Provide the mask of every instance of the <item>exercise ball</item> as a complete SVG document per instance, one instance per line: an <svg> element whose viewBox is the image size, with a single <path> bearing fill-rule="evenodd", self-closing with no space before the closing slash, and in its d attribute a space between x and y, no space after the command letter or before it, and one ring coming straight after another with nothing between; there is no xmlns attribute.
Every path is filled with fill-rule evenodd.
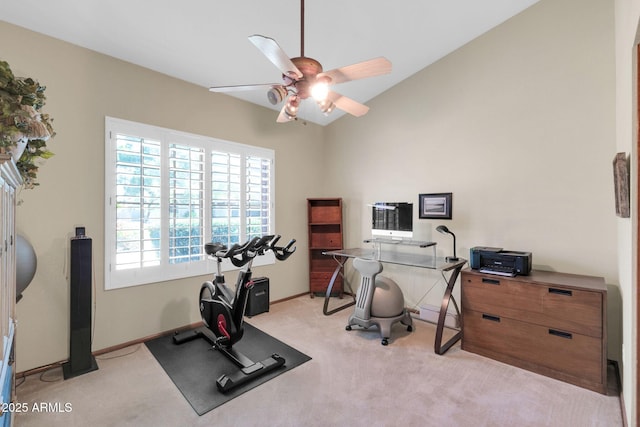
<svg viewBox="0 0 640 427"><path fill-rule="evenodd" d="M398 316L404 312L404 300L402 291L394 281L386 277L378 275L376 278L374 294L371 307L371 316L385 318Z"/></svg>
<svg viewBox="0 0 640 427"><path fill-rule="evenodd" d="M17 235L16 242L16 297L18 301L22 297L21 293L25 290L32 280L35 274L37 266L37 258L33 247L26 239L19 235Z"/></svg>

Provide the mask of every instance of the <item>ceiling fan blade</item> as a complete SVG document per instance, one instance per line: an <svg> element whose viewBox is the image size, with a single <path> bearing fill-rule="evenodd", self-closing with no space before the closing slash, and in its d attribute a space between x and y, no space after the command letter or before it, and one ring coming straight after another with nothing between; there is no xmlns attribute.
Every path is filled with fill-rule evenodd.
<svg viewBox="0 0 640 427"><path fill-rule="evenodd" d="M303 75L277 43L274 39L260 35L249 36L249 40L268 58L283 74L296 80L302 78Z"/></svg>
<svg viewBox="0 0 640 427"><path fill-rule="evenodd" d="M327 99L334 103L336 107L354 116L359 117L365 115L369 111L369 107L358 102L333 91L328 92Z"/></svg>
<svg viewBox="0 0 640 427"><path fill-rule="evenodd" d="M267 83L265 84L239 85L222 86L218 86L210 87L208 91L215 92L223 93L230 92L244 91L259 90L268 89L274 86L280 86L280 83Z"/></svg>
<svg viewBox="0 0 640 427"><path fill-rule="evenodd" d="M381 75L390 73L392 69L392 63L382 56L374 59L335 69L319 74L318 77L323 76L327 76L331 78L331 84L337 84L354 80Z"/></svg>

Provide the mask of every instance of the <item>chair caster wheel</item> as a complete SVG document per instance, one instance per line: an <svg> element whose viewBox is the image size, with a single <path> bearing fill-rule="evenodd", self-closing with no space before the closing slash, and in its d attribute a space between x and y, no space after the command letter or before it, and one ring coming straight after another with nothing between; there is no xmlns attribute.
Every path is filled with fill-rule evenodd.
<svg viewBox="0 0 640 427"><path fill-rule="evenodd" d="M381 343L383 346L387 346L388 344L388 340L387 338L383 338L381 342Z"/></svg>
<svg viewBox="0 0 640 427"><path fill-rule="evenodd" d="M407 330L408 332L412 332L413 330L413 328L410 324L408 327L407 325Z"/></svg>
<svg viewBox="0 0 640 427"><path fill-rule="evenodd" d="M353 328L349 325L348 324L345 328L346 331L351 331L352 329Z"/></svg>

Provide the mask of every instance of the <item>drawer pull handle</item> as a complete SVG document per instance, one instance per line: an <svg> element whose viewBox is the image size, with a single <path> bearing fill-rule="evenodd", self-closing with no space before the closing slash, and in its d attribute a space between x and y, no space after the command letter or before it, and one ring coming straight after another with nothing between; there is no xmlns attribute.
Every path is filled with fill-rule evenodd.
<svg viewBox="0 0 640 427"><path fill-rule="evenodd" d="M554 294L568 296L572 296L572 292L571 290L567 290L554 288L549 288L548 291L549 293Z"/></svg>
<svg viewBox="0 0 640 427"><path fill-rule="evenodd" d="M560 331L552 329L549 329L548 332L551 335L557 336L562 338L571 339L572 339L572 334L570 333Z"/></svg>
<svg viewBox="0 0 640 427"><path fill-rule="evenodd" d="M500 322L500 318L499 316L495 316L483 313L482 316L483 319L489 320L495 322Z"/></svg>
<svg viewBox="0 0 640 427"><path fill-rule="evenodd" d="M482 282L485 283L494 285L498 285L500 284L500 280L486 278L482 278Z"/></svg>

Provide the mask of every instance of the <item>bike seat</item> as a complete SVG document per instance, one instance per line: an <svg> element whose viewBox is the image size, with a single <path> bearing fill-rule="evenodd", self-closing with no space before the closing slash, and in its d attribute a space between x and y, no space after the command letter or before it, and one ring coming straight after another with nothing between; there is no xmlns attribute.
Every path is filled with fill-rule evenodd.
<svg viewBox="0 0 640 427"><path fill-rule="evenodd" d="M215 256L215 254L219 251L228 249L227 248L227 246L221 243L217 242L209 242L211 243L206 243L204 246L206 254L211 256Z"/></svg>

